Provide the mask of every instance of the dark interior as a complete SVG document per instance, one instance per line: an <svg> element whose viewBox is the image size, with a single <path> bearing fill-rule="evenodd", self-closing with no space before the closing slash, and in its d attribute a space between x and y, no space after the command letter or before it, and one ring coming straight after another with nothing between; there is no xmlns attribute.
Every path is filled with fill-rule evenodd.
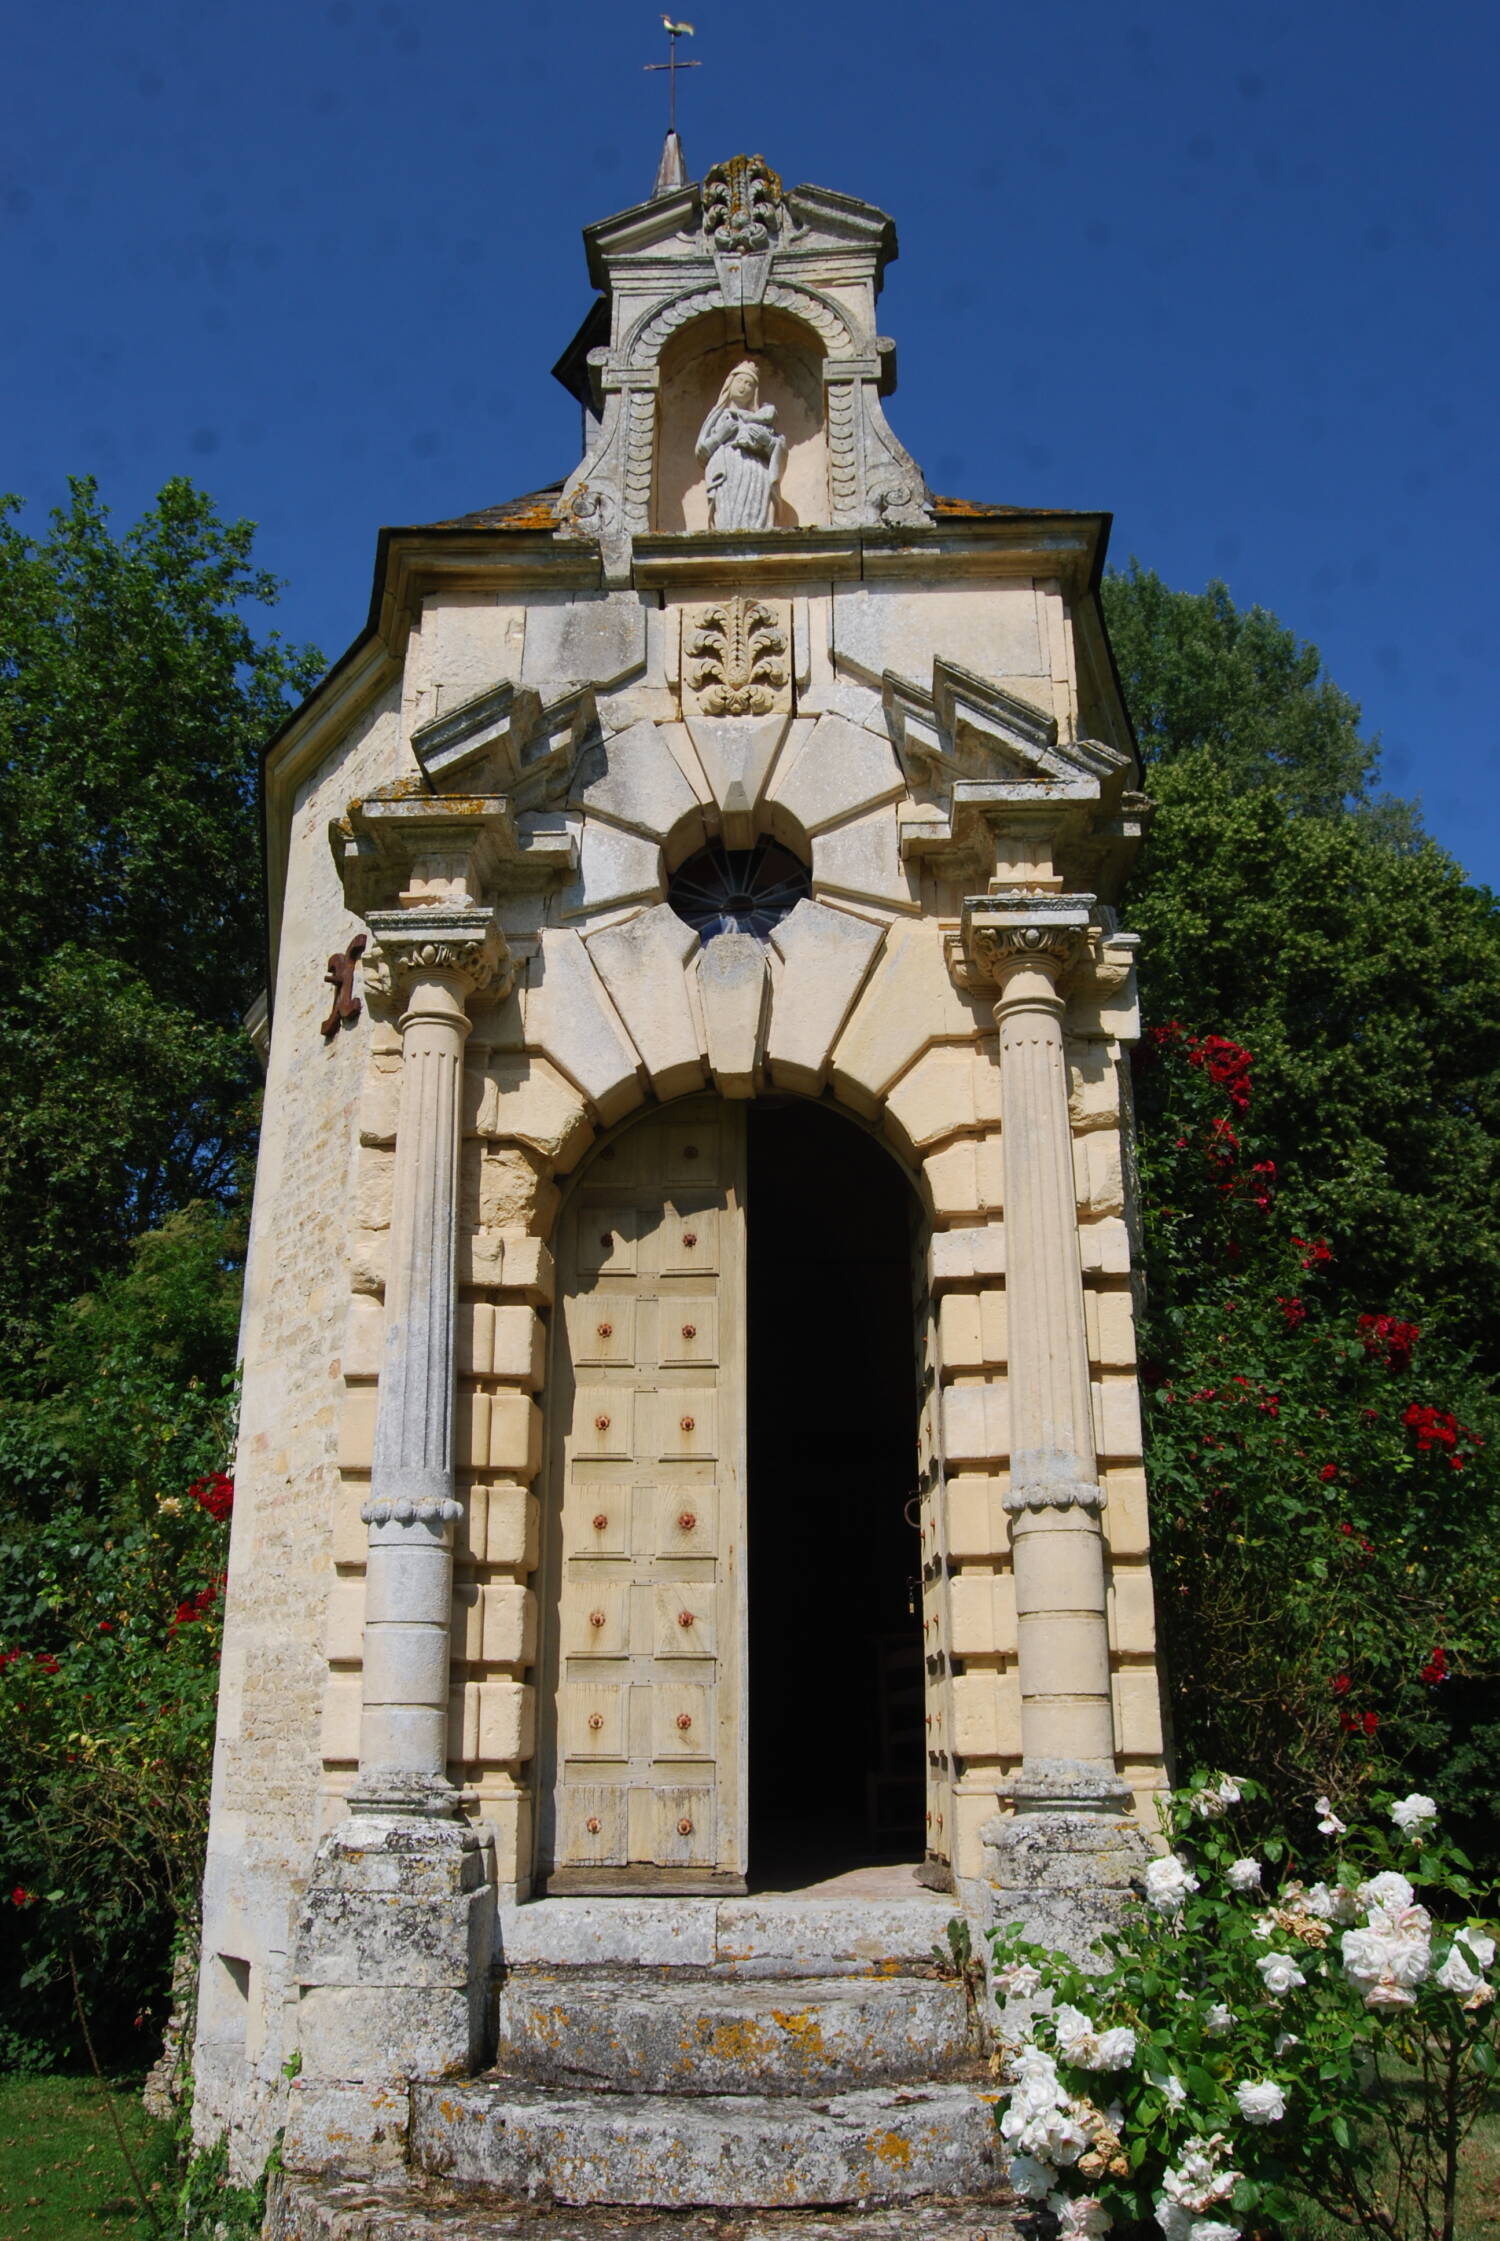
<svg viewBox="0 0 1500 2241"><path fill-rule="evenodd" d="M916 1481L917 1395L912 1300L912 1249L917 1200L893 1159L855 1124L826 1107L765 1099L750 1106L747 1181L751 1888L815 1881L865 1864L923 1858L923 1686L917 1530L906 1513Z"/></svg>

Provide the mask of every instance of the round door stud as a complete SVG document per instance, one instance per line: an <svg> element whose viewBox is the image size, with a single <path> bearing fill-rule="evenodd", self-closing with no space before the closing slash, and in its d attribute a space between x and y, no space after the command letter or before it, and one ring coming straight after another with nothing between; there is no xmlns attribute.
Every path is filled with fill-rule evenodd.
<svg viewBox="0 0 1500 2241"><path fill-rule="evenodd" d="M676 1723L679 1730L685 1733L691 1729L692 1723L691 1715L684 1712L678 1715Z"/></svg>
<svg viewBox="0 0 1500 2241"><path fill-rule="evenodd" d="M690 1323L682 1326L682 1337L686 1340L692 1341L697 1335L696 1326Z"/></svg>
<svg viewBox="0 0 1500 2241"><path fill-rule="evenodd" d="M590 1731L597 1733L603 1728L604 1722L603 1717L600 1713L596 1712L589 1716L587 1724Z"/></svg>
<svg viewBox="0 0 1500 2241"><path fill-rule="evenodd" d="M595 1418L595 1428L600 1431L606 1431L610 1428L611 1420L607 1414L601 1414Z"/></svg>
<svg viewBox="0 0 1500 2241"><path fill-rule="evenodd" d="M591 1815L585 1825L589 1834L596 1835L600 1832L601 1824L597 1817Z"/></svg>
<svg viewBox="0 0 1500 2241"><path fill-rule="evenodd" d="M680 1427L683 1432L690 1433L695 1429L695 1419L688 1414L680 1419Z"/></svg>
<svg viewBox="0 0 1500 2241"><path fill-rule="evenodd" d="M600 1512L594 1516L592 1522L594 1530L599 1531L606 1530L608 1523L608 1517L606 1513Z"/></svg>
<svg viewBox="0 0 1500 2241"><path fill-rule="evenodd" d="M683 1151L684 1158L689 1160L695 1159L699 1156L697 1144L689 1144L684 1146Z"/></svg>
<svg viewBox="0 0 1500 2241"><path fill-rule="evenodd" d="M597 1327L597 1335L602 1339L609 1339L613 1334L613 1325L608 1322L602 1322Z"/></svg>
<svg viewBox="0 0 1500 2241"><path fill-rule="evenodd" d="M694 1825L690 1818L684 1817L677 1822L677 1833L682 1836L690 1836L693 1832Z"/></svg>
<svg viewBox="0 0 1500 2241"><path fill-rule="evenodd" d="M597 1629L603 1628L606 1623L606 1614L601 1611L590 1612L589 1619L590 1626Z"/></svg>
<svg viewBox="0 0 1500 2241"><path fill-rule="evenodd" d="M680 1628L689 1629L695 1624L694 1614L688 1610L679 1613L677 1622Z"/></svg>
<svg viewBox="0 0 1500 2241"><path fill-rule="evenodd" d="M612 1232L600 1233L599 1241L601 1248L609 1250L614 1242Z"/></svg>
<svg viewBox="0 0 1500 2241"><path fill-rule="evenodd" d="M684 1511L679 1514L678 1523L680 1529L684 1532L690 1532L695 1529L697 1522L696 1514L691 1511Z"/></svg>
<svg viewBox="0 0 1500 2241"><path fill-rule="evenodd" d="M684 1247L690 1249L696 1246L698 1241L696 1233L692 1232L685 1232L682 1240Z"/></svg>

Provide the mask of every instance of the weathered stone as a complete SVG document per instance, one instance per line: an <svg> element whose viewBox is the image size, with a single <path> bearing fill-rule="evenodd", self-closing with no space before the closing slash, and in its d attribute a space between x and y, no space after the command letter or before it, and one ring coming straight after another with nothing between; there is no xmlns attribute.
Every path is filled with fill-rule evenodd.
<svg viewBox="0 0 1500 2241"><path fill-rule="evenodd" d="M267 2241L715 2241L908 2241L914 2241L914 2215L911 2206L888 2209L868 2205L842 2210L742 2211L706 2219L687 2213L626 2207L569 2208L495 2203L433 2180L382 2179L375 2183L277 2173L268 2188ZM990 2194L969 2203L923 2198L920 2207L920 2241L1019 2241L1007 2210L1008 2196Z"/></svg>
<svg viewBox="0 0 1500 2241"><path fill-rule="evenodd" d="M989 1018L956 988L949 971L940 929L930 922L890 927L877 970L870 976L853 1014L834 1048L831 1077L834 1086L858 1111L873 1115L888 1089L920 1053L935 1042L969 1040Z"/></svg>
<svg viewBox="0 0 1500 2241"><path fill-rule="evenodd" d="M655 723L637 723L588 751L580 762L569 803L664 843L673 838L684 853L688 832L701 837L701 812L697 799Z"/></svg>
<svg viewBox="0 0 1500 2241"><path fill-rule="evenodd" d="M572 930L548 929L541 937L539 954L530 965L523 1007L529 1045L546 1056L582 1091L604 1123L614 1122L641 1100L638 1056L609 1004L582 940Z"/></svg>
<svg viewBox="0 0 1500 2241"><path fill-rule="evenodd" d="M763 945L749 934L722 932L703 947L698 958L698 982L707 1038L709 1064L717 1090L725 1097L745 1098L754 1094L758 1065L759 1046L769 990L769 978Z"/></svg>
<svg viewBox="0 0 1500 2241"><path fill-rule="evenodd" d="M576 592L562 599L535 598L527 609L522 681L553 694L569 681L598 685L619 684L645 670L647 648L647 616L641 595L623 590L615 593Z"/></svg>
<svg viewBox="0 0 1500 2241"><path fill-rule="evenodd" d="M794 845L902 795L906 786L889 741L833 713L822 716L794 754L781 759L766 794L774 832Z"/></svg>
<svg viewBox="0 0 1500 2241"><path fill-rule="evenodd" d="M842 895L886 909L909 911L914 907L914 883L901 862L895 808L884 804L815 836L811 846L814 894L818 896Z"/></svg>
<svg viewBox="0 0 1500 2241"><path fill-rule="evenodd" d="M578 875L561 894L559 908L564 921L616 909L632 902L657 903L665 892L661 844L655 839L591 818L581 819Z"/></svg>
<svg viewBox="0 0 1500 2241"><path fill-rule="evenodd" d="M689 2098L663 2095L561 2094L499 2081L413 2088L412 2147L421 2166L436 2175L510 2195L579 2203L637 2203L673 2206L793 2205L906 2200L925 2195L971 2193L994 2183L994 2099L961 2084L865 2090L813 2102L751 2094Z"/></svg>
<svg viewBox="0 0 1500 2241"><path fill-rule="evenodd" d="M929 676L934 656L943 656L987 677L1040 677L1044 674L1034 593L1030 584L1010 586L994 583L928 590L914 598L914 583L898 578L882 582L835 587L833 602L833 646L839 669L852 669L878 686L888 670L914 679Z"/></svg>
<svg viewBox="0 0 1500 2241"><path fill-rule="evenodd" d="M657 1096L665 1099L702 1086L704 1064L688 995L684 968L698 946L698 934L663 903L619 924L585 937L590 957L644 1064Z"/></svg>
<svg viewBox="0 0 1500 2241"><path fill-rule="evenodd" d="M970 2058L963 1989L954 1981L862 1977L692 1984L660 1980L633 1985L614 1973L558 1972L514 1971L499 1993L497 2069L506 2076L571 2090L581 2087L631 2093L814 2093L913 2078L928 2080L951 2074Z"/></svg>
<svg viewBox="0 0 1500 2241"><path fill-rule="evenodd" d="M844 909L805 897L772 932L771 942L783 968L774 981L766 1053L768 1067L776 1086L817 1095L826 1080L831 1051L885 936L883 928Z"/></svg>

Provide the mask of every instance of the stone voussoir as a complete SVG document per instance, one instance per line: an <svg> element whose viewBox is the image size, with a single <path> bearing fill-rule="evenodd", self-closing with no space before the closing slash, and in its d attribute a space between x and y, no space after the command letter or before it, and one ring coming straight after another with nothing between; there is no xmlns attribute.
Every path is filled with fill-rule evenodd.
<svg viewBox="0 0 1500 2241"><path fill-rule="evenodd" d="M711 2096L565 2094L503 2080L414 2086L411 2142L414 2165L438 2179L490 2189L496 2198L564 2203L787 2208L907 2201L933 2194L974 2197L995 2187L993 2094L953 2083L868 2090L812 2100L761 2095Z"/></svg>
<svg viewBox="0 0 1500 2241"><path fill-rule="evenodd" d="M749 2093L813 2094L916 2078L953 2076L969 2059L966 2001L958 1982L906 1977L642 1983L618 1972L571 1971L518 1971L499 1992L497 2073L536 2084L631 2093L714 2095Z"/></svg>

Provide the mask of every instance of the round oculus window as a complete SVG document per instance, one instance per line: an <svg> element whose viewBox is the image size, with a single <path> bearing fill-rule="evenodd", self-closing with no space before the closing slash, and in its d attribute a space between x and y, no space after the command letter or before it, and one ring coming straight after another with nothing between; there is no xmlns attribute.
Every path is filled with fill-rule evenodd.
<svg viewBox="0 0 1500 2241"><path fill-rule="evenodd" d="M698 931L705 941L727 931L747 932L761 940L811 891L810 870L788 849L764 836L750 850L729 850L716 841L689 858L670 878L666 899L675 913Z"/></svg>

